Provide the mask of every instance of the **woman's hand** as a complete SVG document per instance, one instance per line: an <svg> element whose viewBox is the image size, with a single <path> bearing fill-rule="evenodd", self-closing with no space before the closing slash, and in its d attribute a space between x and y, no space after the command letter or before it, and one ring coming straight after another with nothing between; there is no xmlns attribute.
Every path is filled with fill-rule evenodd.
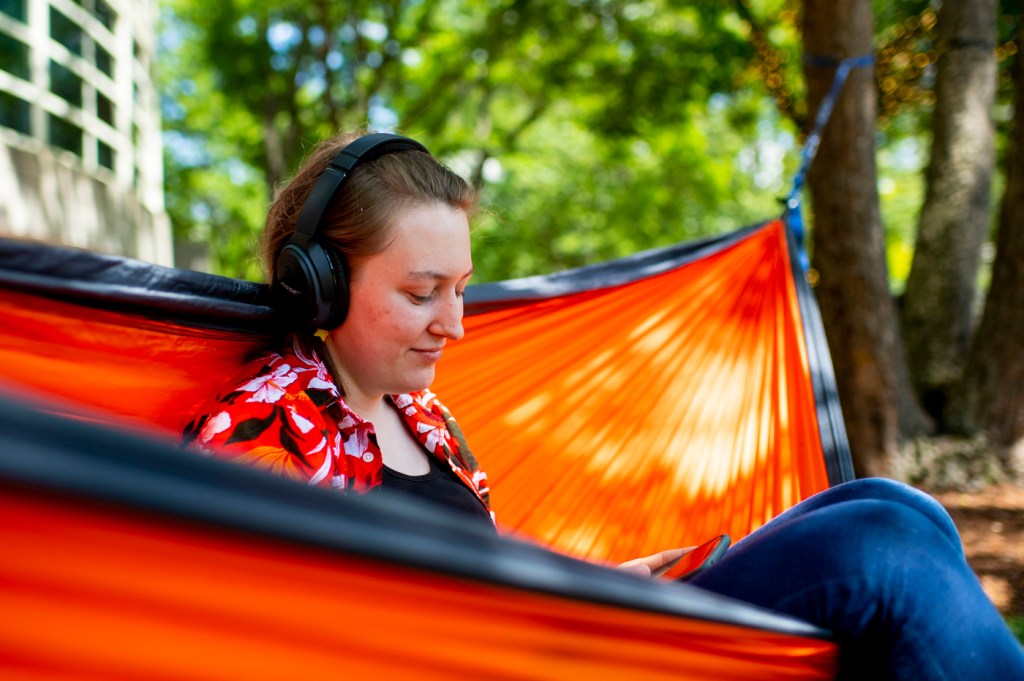
<svg viewBox="0 0 1024 681"><path fill-rule="evenodd" d="M674 566L685 555L697 547L687 547L667 550L645 557L634 559L620 564L616 568L636 575L655 578L661 576Z"/></svg>

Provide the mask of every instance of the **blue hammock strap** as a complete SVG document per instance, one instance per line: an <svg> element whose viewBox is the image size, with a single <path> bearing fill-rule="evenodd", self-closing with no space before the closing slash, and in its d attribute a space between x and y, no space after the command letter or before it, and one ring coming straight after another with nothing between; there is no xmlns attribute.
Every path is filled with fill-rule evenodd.
<svg viewBox="0 0 1024 681"><path fill-rule="evenodd" d="M805 239L805 229L802 213L802 191L808 170L816 155L823 131L832 113L835 104L849 74L852 69L872 65L875 60L873 53L859 56L841 59L809 55L805 57L805 63L813 66L826 68L835 66L836 70L830 89L822 100L816 115L814 125L802 148L800 165L794 177L792 189L786 198L783 219L795 237L798 249L799 264L805 273L809 268L809 260L806 252Z"/></svg>

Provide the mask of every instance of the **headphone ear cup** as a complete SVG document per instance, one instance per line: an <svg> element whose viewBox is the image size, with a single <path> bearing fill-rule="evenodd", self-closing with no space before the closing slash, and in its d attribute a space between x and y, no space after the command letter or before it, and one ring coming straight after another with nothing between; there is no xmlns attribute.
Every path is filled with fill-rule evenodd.
<svg viewBox="0 0 1024 681"><path fill-rule="evenodd" d="M338 327L345 321L349 308L350 297L349 282L349 270L346 258L339 250L329 245L323 245L322 249L330 264L334 291L332 300L333 308L330 314L319 327L329 330Z"/></svg>
<svg viewBox="0 0 1024 681"><path fill-rule="evenodd" d="M312 285L310 289L310 308L314 311L308 320L307 325L314 328L331 329L339 325L340 321L335 322L338 316L337 311L338 299L334 268L330 253L332 249L314 239L308 242L306 249L311 267L310 277Z"/></svg>
<svg viewBox="0 0 1024 681"><path fill-rule="evenodd" d="M275 307L288 321L291 326L297 328L309 325L316 315L316 285L315 268L306 250L297 244L289 243L284 246L276 261L274 283L272 292Z"/></svg>
<svg viewBox="0 0 1024 681"><path fill-rule="evenodd" d="M339 300L335 269L340 257L332 248L325 247L313 239L304 249L300 244L289 243L284 246L276 262L274 295L276 308L283 312L294 328L321 328L330 329L340 325L348 306L348 291L347 282L343 280L344 300ZM337 266L337 270L345 276L343 259ZM339 307L344 308L339 316Z"/></svg>

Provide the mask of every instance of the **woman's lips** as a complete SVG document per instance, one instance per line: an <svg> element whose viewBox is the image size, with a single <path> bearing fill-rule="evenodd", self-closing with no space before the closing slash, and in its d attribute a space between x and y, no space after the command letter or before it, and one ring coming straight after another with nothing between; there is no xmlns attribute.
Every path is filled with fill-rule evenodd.
<svg viewBox="0 0 1024 681"><path fill-rule="evenodd" d="M440 360L442 353L442 348L426 349L422 349L414 348L413 351L420 357L427 361L436 362Z"/></svg>

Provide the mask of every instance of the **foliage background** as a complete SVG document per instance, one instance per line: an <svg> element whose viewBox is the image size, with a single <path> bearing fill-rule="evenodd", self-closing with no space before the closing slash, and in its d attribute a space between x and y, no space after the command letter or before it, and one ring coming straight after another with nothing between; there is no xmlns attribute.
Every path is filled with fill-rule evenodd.
<svg viewBox="0 0 1024 681"><path fill-rule="evenodd" d="M207 244L209 270L231 276L261 278L252 248L272 192L312 145L335 129L369 125L414 134L481 188L487 211L475 229L478 282L549 272L728 230L777 215L797 164L804 113L797 3L784 0L753 0L749 3L593 2L356 2L338 10L333 3L239 0L211 3L170 0L165 4L159 64L166 140L167 203L178 240ZM912 106L897 102L879 135L882 189L894 290L908 271L928 138L918 123L927 115L927 96ZM893 42L894 31L927 9L927 3L885 3L879 40ZM927 43L922 38L901 44L907 64Z"/></svg>
<svg viewBox="0 0 1024 681"><path fill-rule="evenodd" d="M167 206L178 242L205 243L208 255L204 268L228 276L261 279L252 249L273 191L314 143L338 129L365 126L414 134L481 188L486 210L476 229L477 282L545 273L728 230L777 215L797 165L804 115L798 3L791 0L747 0L723 3L574 1L565 3L440 1L332 3L232 0L216 3L167 0L163 7L159 65L166 144ZM933 101L935 8L927 1L876 2L880 102L879 179L892 289L898 293L909 270L929 139L927 121ZM1008 9L1001 26L1000 60L1013 56L1014 14ZM1010 116L1008 69L1003 69L1004 94L997 115L1004 127Z"/></svg>

